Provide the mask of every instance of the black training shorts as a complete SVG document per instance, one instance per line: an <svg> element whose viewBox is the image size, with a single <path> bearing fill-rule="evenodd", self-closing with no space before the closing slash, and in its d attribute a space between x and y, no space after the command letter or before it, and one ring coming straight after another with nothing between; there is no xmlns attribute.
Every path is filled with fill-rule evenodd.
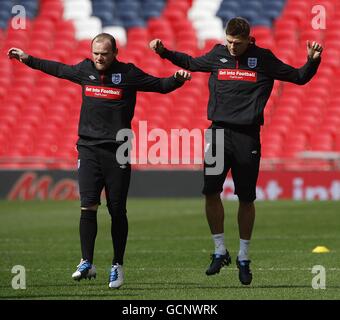
<svg viewBox="0 0 340 320"><path fill-rule="evenodd" d="M130 181L131 171L131 167L129 163L123 164L118 163L115 155L119 144L109 143L103 143L105 144L91 145L78 145L78 179L81 203L81 207L89 207L100 203L100 199L103 188L105 187L105 191L107 202L119 207L123 211L125 210L127 197Z"/></svg>
<svg viewBox="0 0 340 320"><path fill-rule="evenodd" d="M207 138L206 153L211 152L215 156L218 146L216 143L216 129L223 129L224 141L220 150L224 150L224 165L221 173L216 175L207 174L206 169L215 165L204 163L204 183L203 194L207 195L219 193L223 192L223 185L230 168L235 188L235 193L238 197L240 201L247 202L253 202L256 198L256 186L259 170L261 152L260 135L260 130L259 126L233 126L217 123L213 123L211 127L211 137Z"/></svg>

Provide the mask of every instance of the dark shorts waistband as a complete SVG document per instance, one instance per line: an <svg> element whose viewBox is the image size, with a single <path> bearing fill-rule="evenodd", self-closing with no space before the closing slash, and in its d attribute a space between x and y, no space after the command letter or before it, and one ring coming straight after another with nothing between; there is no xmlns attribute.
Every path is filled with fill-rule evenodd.
<svg viewBox="0 0 340 320"><path fill-rule="evenodd" d="M260 132L260 125L256 124L246 125L232 124L223 122L215 121L213 121L211 127L214 128L219 128L230 129L235 131L244 132Z"/></svg>

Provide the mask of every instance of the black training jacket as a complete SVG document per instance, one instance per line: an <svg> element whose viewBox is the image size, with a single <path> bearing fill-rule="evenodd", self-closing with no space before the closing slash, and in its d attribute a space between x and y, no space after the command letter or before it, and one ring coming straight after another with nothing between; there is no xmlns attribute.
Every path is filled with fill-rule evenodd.
<svg viewBox="0 0 340 320"><path fill-rule="evenodd" d="M165 49L165 50L160 56L167 59L176 65L191 71L210 72L209 85L210 95L208 105L208 119L217 122L236 125L262 125L264 121L263 114L264 108L272 90L275 79L290 82L301 85L305 84L315 75L321 59L316 60L308 59L305 65L298 69L292 67L284 63L274 56L270 50L261 48L251 43L244 54L236 58L231 56L226 46L219 44L215 45L211 51L200 57L194 58L186 54Z"/></svg>
<svg viewBox="0 0 340 320"><path fill-rule="evenodd" d="M95 144L107 142L116 142L116 134L121 129L130 129L135 107L137 91L144 91L164 93L170 92L182 86L184 83L177 80L173 76L168 78L157 78L145 73L134 65L130 63L126 64L115 60L107 71L103 73L99 73L90 59L86 59L78 64L73 66L29 56L28 60L26 63L29 67L39 70L56 77L69 80L82 86L82 103L79 124L78 134L80 138L77 144Z"/></svg>

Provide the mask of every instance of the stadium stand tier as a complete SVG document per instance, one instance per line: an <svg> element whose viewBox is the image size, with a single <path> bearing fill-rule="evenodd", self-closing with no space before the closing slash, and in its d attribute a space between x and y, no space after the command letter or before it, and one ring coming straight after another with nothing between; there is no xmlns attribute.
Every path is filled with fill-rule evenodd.
<svg viewBox="0 0 340 320"><path fill-rule="evenodd" d="M115 36L118 44L120 60L133 63L150 74L162 77L169 76L178 68L156 56L148 47L149 40L160 37L168 48L199 56L206 52L216 43L223 43L225 38L224 29L226 22L234 16L242 16L248 19L252 26L252 33L258 45L269 48L282 60L298 68L306 62L306 40L318 40L326 47L317 76L304 87L276 81L265 111L265 124L262 130L262 165L271 168L281 167L294 170L309 169L330 169L334 163L326 155L340 152L340 39L339 35L340 19L340 1L336 0L131 0L0 0L0 167L9 169L26 167L41 168L75 168L77 154L75 147L81 95L80 87L64 80L60 80L30 69L16 61L10 61L5 54L10 47L19 47L34 56L74 64L91 55L90 47L91 39L98 33L107 32ZM208 74L195 73L192 80L179 90L167 95L151 93L138 94L133 127L138 140L139 121L147 121L149 130L160 127L168 132L173 128L204 129L209 126L206 109L208 98ZM306 161L299 156L307 151L321 151L325 156ZM323 28L316 16L320 13L320 6L326 10L326 28ZM193 143L187 153L190 158L202 158L202 152L197 152ZM21 16L24 7L26 20ZM17 28L25 21L24 29Z"/></svg>

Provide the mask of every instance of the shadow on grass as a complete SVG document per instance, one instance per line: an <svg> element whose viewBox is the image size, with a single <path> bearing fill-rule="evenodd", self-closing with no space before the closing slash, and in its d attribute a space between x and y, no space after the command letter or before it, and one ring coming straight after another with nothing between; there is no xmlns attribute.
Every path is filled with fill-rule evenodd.
<svg viewBox="0 0 340 320"><path fill-rule="evenodd" d="M288 284L268 285L248 285L250 286L244 285L212 285L206 286L208 285L202 285L198 283L165 283L157 282L159 283L151 282L141 282L134 285L150 286L146 288L136 287L128 287L132 285L132 284L126 286L126 289L133 290L164 290L193 289L209 289L207 290L216 289L224 290L227 289L241 289L239 290L250 289L254 290L259 289L299 289L297 288L304 289L312 289L312 287L307 285L292 285ZM340 286L327 286L327 289L340 289Z"/></svg>

